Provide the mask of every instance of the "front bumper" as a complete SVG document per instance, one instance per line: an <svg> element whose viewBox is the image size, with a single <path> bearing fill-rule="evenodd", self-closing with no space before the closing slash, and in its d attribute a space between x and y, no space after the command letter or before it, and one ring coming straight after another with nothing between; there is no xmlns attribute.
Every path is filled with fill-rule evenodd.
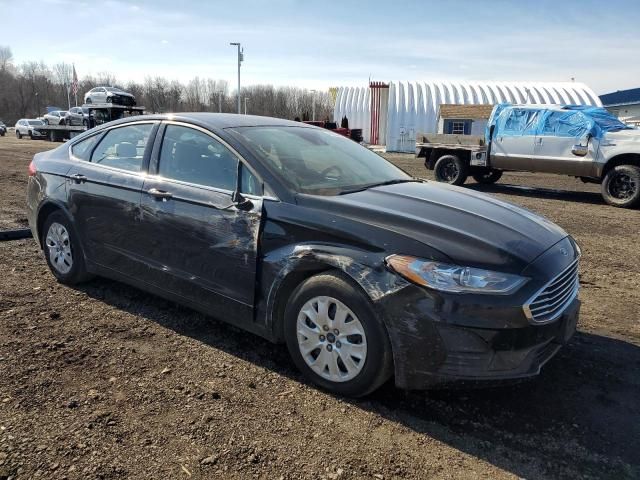
<svg viewBox="0 0 640 480"><path fill-rule="evenodd" d="M462 383L468 384L525 378L539 374L541 369L574 334L579 316L580 302L576 297L556 321L542 325L528 324L524 326L481 328L442 322L428 314L418 316L414 310L402 320L398 318L386 322L393 348L395 368L395 382L398 387L406 389L421 389L436 385ZM388 302L384 309L388 312L399 307L397 303L407 292Z"/></svg>
<svg viewBox="0 0 640 480"><path fill-rule="evenodd" d="M420 287L412 284L381 299L377 306L387 328L393 351L396 383L399 388L420 389L436 384L517 379L537 375L542 367L575 332L580 306L576 289L552 320L542 323L528 317L523 306L542 288L576 262L579 254L570 237L565 237L523 270L523 275L532 279L516 293L510 296L467 294L448 294Z"/></svg>

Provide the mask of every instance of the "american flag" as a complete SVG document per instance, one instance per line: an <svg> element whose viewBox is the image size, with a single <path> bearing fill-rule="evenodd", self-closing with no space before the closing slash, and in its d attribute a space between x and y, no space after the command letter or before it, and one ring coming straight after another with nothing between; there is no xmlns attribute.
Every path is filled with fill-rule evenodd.
<svg viewBox="0 0 640 480"><path fill-rule="evenodd" d="M73 75L71 87L72 91L74 95L77 95L78 89L78 79L77 74L75 68L75 66L73 66Z"/></svg>

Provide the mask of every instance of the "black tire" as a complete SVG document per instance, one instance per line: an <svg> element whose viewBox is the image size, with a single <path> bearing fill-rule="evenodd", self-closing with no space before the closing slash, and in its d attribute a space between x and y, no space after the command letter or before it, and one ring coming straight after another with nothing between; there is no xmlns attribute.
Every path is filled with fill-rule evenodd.
<svg viewBox="0 0 640 480"><path fill-rule="evenodd" d="M89 279L90 277L86 270L83 251L75 230L65 215L61 211L57 211L50 214L44 222L41 234L43 251L48 265L51 271L58 281L63 284L72 285L80 283ZM61 225L65 228L68 233L68 238L72 259L72 264L69 272L61 272L52 262L50 248L48 244L47 237L53 223Z"/></svg>
<svg viewBox="0 0 640 480"><path fill-rule="evenodd" d="M502 176L503 172L499 170L492 169L488 169L479 173L473 174L473 177L476 182L482 184L492 184L498 181Z"/></svg>
<svg viewBox="0 0 640 480"><path fill-rule="evenodd" d="M60 120L59 125L64 126L66 124L65 120Z"/></svg>
<svg viewBox="0 0 640 480"><path fill-rule="evenodd" d="M16 135L17 139L21 139L22 137L22 136L19 130L16 130Z"/></svg>
<svg viewBox="0 0 640 480"><path fill-rule="evenodd" d="M28 133L31 140L34 140L33 131L30 130Z"/></svg>
<svg viewBox="0 0 640 480"><path fill-rule="evenodd" d="M632 208L640 205L640 167L633 165L619 165L609 170L605 176L601 185L601 192L604 199L609 205L624 208Z"/></svg>
<svg viewBox="0 0 640 480"><path fill-rule="evenodd" d="M285 309L284 328L284 336L293 362L306 378L321 388L336 394L351 397L360 397L371 393L389 379L393 371L393 363L391 347L385 326L375 312L369 299L351 279L339 272L319 274L308 279L298 286L292 294ZM345 305L357 318L364 331L367 353L364 359L364 364L354 378L344 381L332 381L315 372L305 361L298 345L298 316L303 306L315 297L325 297L332 297ZM330 329L325 341L320 348L329 350ZM339 336L334 338L336 348L340 346ZM340 350L336 349L336 358L340 356Z"/></svg>
<svg viewBox="0 0 640 480"><path fill-rule="evenodd" d="M444 155L437 160L434 169L434 176L438 182L447 183L453 185L463 185L468 176L468 168L465 162L464 162L458 157L454 155Z"/></svg>
<svg viewBox="0 0 640 480"><path fill-rule="evenodd" d="M85 103L87 104L91 104L92 102L91 98L90 97L86 99Z"/></svg>

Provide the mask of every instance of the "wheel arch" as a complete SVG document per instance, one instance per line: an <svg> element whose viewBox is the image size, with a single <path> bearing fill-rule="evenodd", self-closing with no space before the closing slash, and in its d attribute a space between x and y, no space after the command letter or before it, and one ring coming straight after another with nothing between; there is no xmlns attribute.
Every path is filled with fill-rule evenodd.
<svg viewBox="0 0 640 480"><path fill-rule="evenodd" d="M271 288L266 296L267 322L276 341L282 341L284 337L284 312L287 304L293 292L302 282L316 275L333 271L344 275L355 285L374 303L408 284L405 280L390 272L384 265L384 258L380 257L377 264L372 265L361 258L367 254L360 251L350 251L342 247L330 248L325 245L315 248L308 245L294 247L276 263L271 265L270 270L275 270L271 283Z"/></svg>
<svg viewBox="0 0 640 480"><path fill-rule="evenodd" d="M615 156L608 160L604 166L601 173L600 177L601 181L611 169L617 166L624 165L634 165L640 167L640 153L624 153Z"/></svg>
<svg viewBox="0 0 640 480"><path fill-rule="evenodd" d="M73 220L71 215L63 205L53 200L48 200L39 205L36 221L36 239L40 247L43 248L43 227L46 220L51 214L57 211L61 211L73 226Z"/></svg>

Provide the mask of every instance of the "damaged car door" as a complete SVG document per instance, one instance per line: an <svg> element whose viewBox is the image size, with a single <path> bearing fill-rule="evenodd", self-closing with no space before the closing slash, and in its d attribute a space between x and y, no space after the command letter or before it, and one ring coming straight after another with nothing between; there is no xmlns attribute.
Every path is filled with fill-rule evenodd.
<svg viewBox="0 0 640 480"><path fill-rule="evenodd" d="M144 182L141 204L141 234L145 239L142 255L147 259L147 281L194 303L212 308L236 323L244 323L251 318L254 301L258 236L262 211L262 198L251 193L238 196L240 185L238 174L251 175L238 156L227 146L210 132L199 127L166 121L155 144L149 175Z"/></svg>

